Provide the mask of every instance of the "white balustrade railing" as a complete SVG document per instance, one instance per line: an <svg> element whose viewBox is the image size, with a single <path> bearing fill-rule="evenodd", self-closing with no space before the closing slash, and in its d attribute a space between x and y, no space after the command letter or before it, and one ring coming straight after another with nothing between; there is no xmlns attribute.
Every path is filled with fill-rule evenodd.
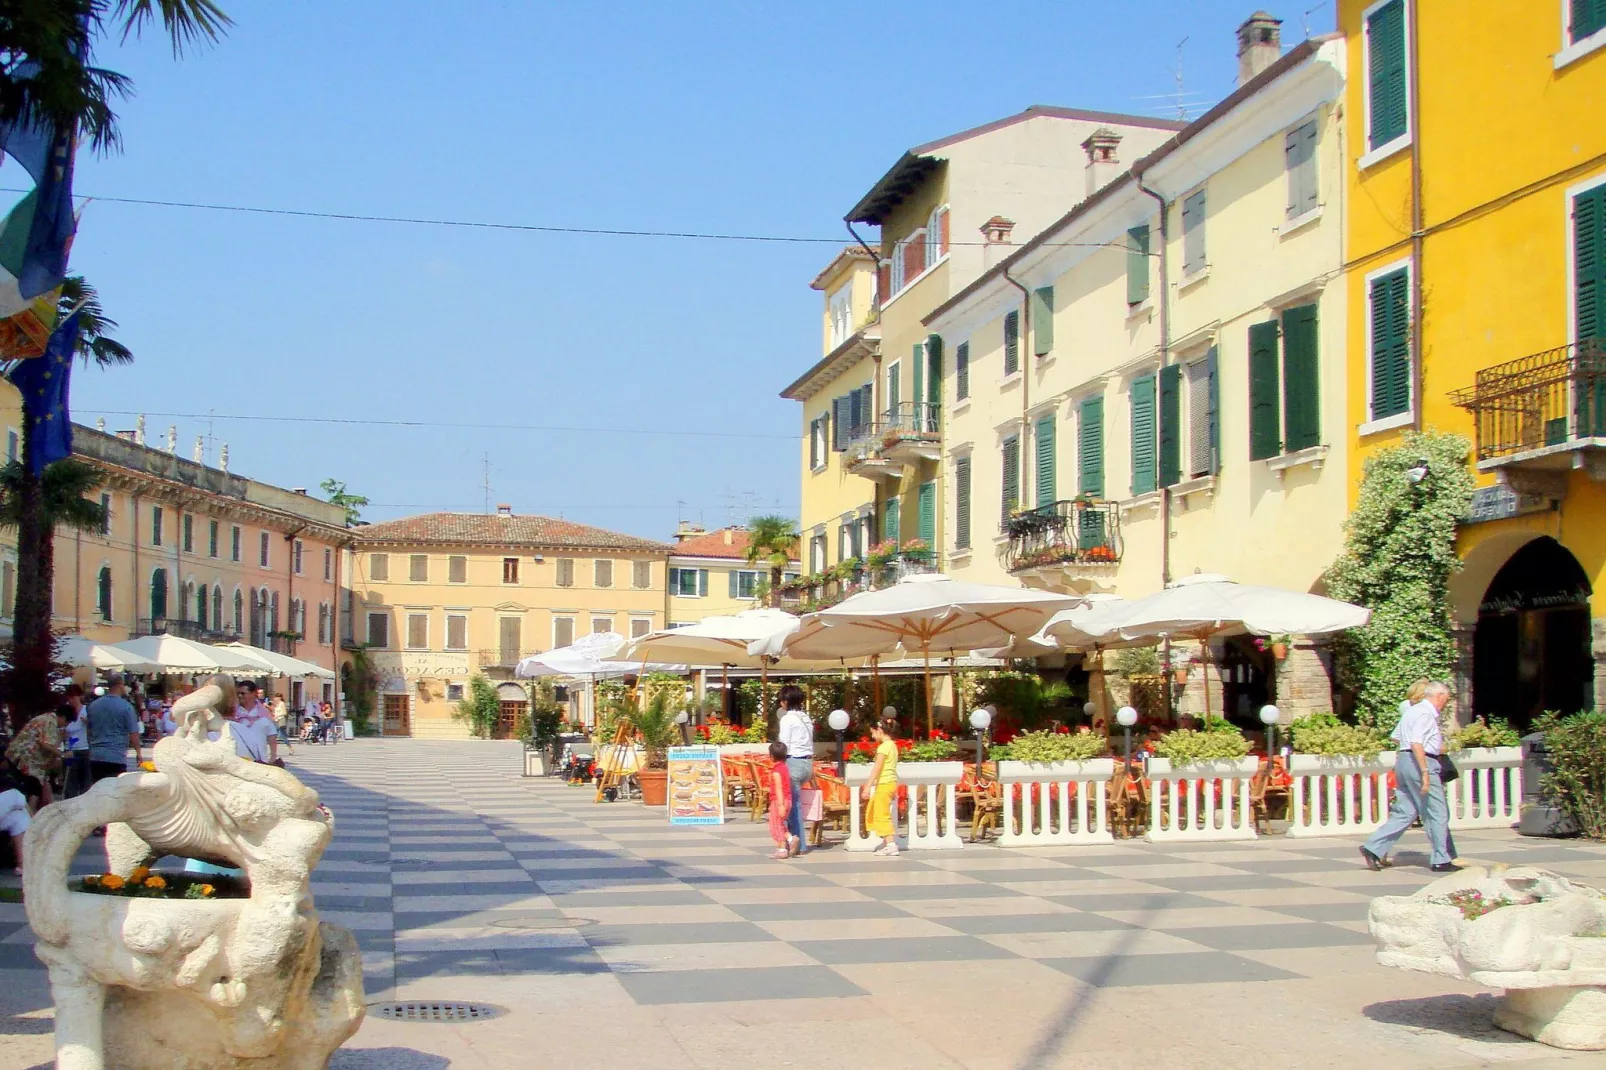
<svg viewBox="0 0 1606 1070"><path fill-rule="evenodd" d="M1168 758L1151 758L1148 767L1151 813L1146 839L1155 842L1246 840L1257 838L1251 804L1251 782L1259 766L1260 758L1223 759L1186 763L1174 767Z"/></svg>
<svg viewBox="0 0 1606 1070"><path fill-rule="evenodd" d="M1459 778L1445 785L1446 802L1449 810L1451 829L1498 828L1510 827L1519 821L1522 796L1522 751L1520 747L1470 748L1450 754L1460 773Z"/></svg>
<svg viewBox="0 0 1606 1070"><path fill-rule="evenodd" d="M859 763L846 765L844 778L849 787L849 833L844 848L850 852L866 852L874 850L880 843L879 838L868 833L864 826L864 814L865 804L860 795L862 787L868 781L872 765ZM894 800L893 821L895 831L897 825L896 800Z"/></svg>
<svg viewBox="0 0 1606 1070"><path fill-rule="evenodd" d="M1114 840L1108 821L1108 788L1116 765L1112 758L1097 759L1043 763L1006 760L998 763L998 779L1003 786L1000 843L1004 847L1110 844ZM1020 794L1018 832L1015 795Z"/></svg>
<svg viewBox="0 0 1606 1070"><path fill-rule="evenodd" d="M1291 755L1287 764L1291 778L1288 836L1307 837L1365 834L1375 830L1386 817L1389 806L1388 774L1393 770L1394 751L1369 756Z"/></svg>
<svg viewBox="0 0 1606 1070"><path fill-rule="evenodd" d="M907 844L910 850L944 850L961 848L963 844L956 827L956 790L965 770L962 762L901 762L897 768L898 782L907 788Z"/></svg>

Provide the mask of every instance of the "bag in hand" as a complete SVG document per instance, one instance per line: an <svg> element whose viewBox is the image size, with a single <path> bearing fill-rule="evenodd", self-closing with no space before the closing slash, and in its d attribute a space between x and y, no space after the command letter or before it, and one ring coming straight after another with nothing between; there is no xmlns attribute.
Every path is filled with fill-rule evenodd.
<svg viewBox="0 0 1606 1070"><path fill-rule="evenodd" d="M1449 784L1459 778L1459 771L1448 755L1441 754L1435 756L1440 772L1441 783Z"/></svg>

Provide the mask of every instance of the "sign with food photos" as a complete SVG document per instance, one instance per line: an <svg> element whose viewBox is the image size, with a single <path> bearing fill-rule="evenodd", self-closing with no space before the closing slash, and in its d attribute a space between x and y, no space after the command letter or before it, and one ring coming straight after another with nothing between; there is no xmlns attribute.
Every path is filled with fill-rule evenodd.
<svg viewBox="0 0 1606 1070"><path fill-rule="evenodd" d="M722 825L724 794L719 750L717 746L671 747L668 754L667 803L670 825Z"/></svg>

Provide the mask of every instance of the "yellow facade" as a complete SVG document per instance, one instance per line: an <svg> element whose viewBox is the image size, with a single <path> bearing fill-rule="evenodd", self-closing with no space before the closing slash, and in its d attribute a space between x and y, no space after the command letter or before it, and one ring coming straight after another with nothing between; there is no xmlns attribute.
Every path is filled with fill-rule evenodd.
<svg viewBox="0 0 1606 1070"><path fill-rule="evenodd" d="M1540 705L1574 707L1606 701L1606 689L1590 661L1603 658L1602 619L1606 617L1606 496L1592 415L1594 358L1578 306L1581 260L1575 244L1579 202L1599 204L1606 179L1606 28L1574 23L1590 6L1563 2L1505 5L1399 0L1393 5L1340 0L1339 26L1348 44L1347 235L1352 496L1368 455L1418 428L1461 433L1472 439L1480 489L1475 522L1462 525L1458 543L1466 568L1455 578L1452 605L1462 658L1462 696L1477 712L1527 719ZM1381 278L1405 268L1408 344L1392 347L1374 332ZM1387 87L1370 88L1368 72L1393 76L1402 65L1404 132L1390 138ZM1409 403L1373 387L1389 366L1409 372ZM1389 63L1394 22L1403 27L1403 65ZM1582 597L1544 585L1564 587L1576 567L1588 583ZM1379 354L1401 354L1380 370Z"/></svg>
<svg viewBox="0 0 1606 1070"><path fill-rule="evenodd" d="M765 562L751 563L745 558L749 542L746 528L728 527L711 532L683 524L675 537L674 551L668 559L668 623L672 627L696 623L707 617L732 615L764 605L760 598L770 581L770 566ZM796 577L799 562L793 561L783 572L783 578Z"/></svg>
<svg viewBox="0 0 1606 1070"><path fill-rule="evenodd" d="M667 620L666 573L668 545L568 522L501 512L495 515L433 514L370 525L357 532L351 581L354 605L354 634L378 678L380 720L385 733L434 738L467 738L467 726L452 716L472 676L482 674L496 682L504 701L514 708L528 700L525 685L513 678L513 669L523 657L569 644L587 633L611 631L630 636L664 627Z"/></svg>

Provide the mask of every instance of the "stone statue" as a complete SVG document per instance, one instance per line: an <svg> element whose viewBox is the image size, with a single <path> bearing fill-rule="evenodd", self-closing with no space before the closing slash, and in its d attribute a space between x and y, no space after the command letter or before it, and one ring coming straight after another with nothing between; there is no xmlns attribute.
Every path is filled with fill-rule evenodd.
<svg viewBox="0 0 1606 1070"><path fill-rule="evenodd" d="M87 794L42 809L26 836L25 903L38 954L48 967L56 1009L57 1066L63 1070L317 1070L357 1030L364 1015L360 957L351 933L319 921L307 881L333 833L333 819L313 792L284 770L237 757L230 724L219 713L234 702L233 679L219 676L174 704L177 732L154 745L154 772L134 772L97 783ZM249 898L178 899L132 898L68 890L67 870L82 841L105 825L108 871L126 879L133 870L168 854L240 869L249 883Z"/></svg>
<svg viewBox="0 0 1606 1070"><path fill-rule="evenodd" d="M1369 924L1382 965L1466 979L1506 991L1494 1018L1495 1026L1552 1046L1580 1050L1606 1050L1606 894L1533 866L1469 867L1436 881L1409 896L1383 896L1370 903Z"/></svg>

